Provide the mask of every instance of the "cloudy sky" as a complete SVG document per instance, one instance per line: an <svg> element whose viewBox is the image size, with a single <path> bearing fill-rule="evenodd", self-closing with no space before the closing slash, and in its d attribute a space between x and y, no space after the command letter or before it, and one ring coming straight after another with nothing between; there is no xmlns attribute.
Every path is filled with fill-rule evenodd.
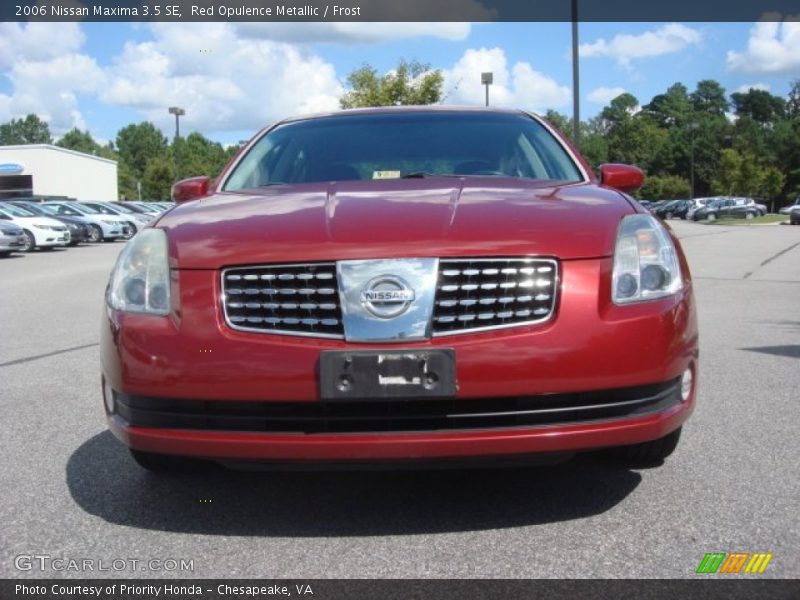
<svg viewBox="0 0 800 600"><path fill-rule="evenodd" d="M444 71L447 104L483 104L480 71L493 71L492 104L544 111L549 108L571 112L570 24L566 23L387 23L239 23L27 23L0 23L0 122L32 112L46 118L56 136L77 125L102 140L113 139L118 129L129 123L150 119L171 136L173 123L166 107L177 104L187 109L181 131L198 131L225 144L248 138L259 128L283 116L337 108L349 72L367 62L386 73L402 58L420 60ZM800 78L800 21L780 23L581 23L581 116L593 116L613 97L626 90L644 102L678 80L693 88L697 81L708 78L719 80L729 92L756 86L784 96L792 79Z"/></svg>

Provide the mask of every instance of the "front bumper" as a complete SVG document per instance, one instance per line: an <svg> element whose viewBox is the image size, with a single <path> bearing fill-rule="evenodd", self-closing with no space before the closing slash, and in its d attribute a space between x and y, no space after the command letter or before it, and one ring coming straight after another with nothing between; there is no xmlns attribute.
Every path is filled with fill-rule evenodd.
<svg viewBox="0 0 800 600"><path fill-rule="evenodd" d="M8 236L0 234L0 251L4 252L21 250L25 244L25 240L24 235L16 236Z"/></svg>
<svg viewBox="0 0 800 600"><path fill-rule="evenodd" d="M65 246L69 244L71 240L71 237L69 231L42 231L37 230L34 234L37 247Z"/></svg>
<svg viewBox="0 0 800 600"><path fill-rule="evenodd" d="M562 397L574 409L587 403L606 405L628 389L670 388L688 368L695 371L698 357L696 316L690 281L679 296L621 308L610 303L610 258L562 262L561 298L554 319L544 324L428 340L407 345L414 348L454 348L459 391L448 412L463 413L480 406L478 413L502 413L509 403L529 416L480 423L466 418L444 425L439 418L410 425L394 425L331 427L318 418L311 427L279 426L266 418L285 407L312 414L329 411L319 400L318 362L321 350L374 349L379 345L232 331L224 323L219 302L219 277L216 271L173 271L173 298L180 298L169 318L126 314L107 309L101 337L105 397L115 396L113 412L108 414L110 429L124 443L139 450L226 460L328 461L490 457L550 452L565 452L636 443L660 438L682 425L694 407L694 390L686 401L678 397L641 406L642 410L567 410L552 401ZM547 407L556 409L559 418L541 417Z"/></svg>

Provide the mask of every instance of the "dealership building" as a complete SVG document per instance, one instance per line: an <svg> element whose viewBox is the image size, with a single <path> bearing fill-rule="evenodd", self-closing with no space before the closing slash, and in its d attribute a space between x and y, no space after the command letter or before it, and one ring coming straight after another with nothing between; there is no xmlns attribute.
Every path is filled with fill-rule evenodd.
<svg viewBox="0 0 800 600"><path fill-rule="evenodd" d="M117 161L46 144L0 146L0 198L41 196L46 197L60 197L85 201L118 200Z"/></svg>

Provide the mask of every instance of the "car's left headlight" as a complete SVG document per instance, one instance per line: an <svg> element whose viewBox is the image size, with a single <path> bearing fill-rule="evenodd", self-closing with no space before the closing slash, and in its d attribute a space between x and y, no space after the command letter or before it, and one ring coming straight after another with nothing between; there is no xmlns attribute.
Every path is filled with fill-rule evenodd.
<svg viewBox="0 0 800 600"><path fill-rule="evenodd" d="M663 225L652 215L636 214L624 217L619 226L615 248L612 281L612 299L615 304L625 304L656 299L675 294L683 288L683 282L676 250L669 235Z"/></svg>
<svg viewBox="0 0 800 600"><path fill-rule="evenodd" d="M170 310L170 280L166 233L160 229L145 229L127 243L120 255L111 275L107 297L107 302L111 307L121 311L159 315L167 315Z"/></svg>

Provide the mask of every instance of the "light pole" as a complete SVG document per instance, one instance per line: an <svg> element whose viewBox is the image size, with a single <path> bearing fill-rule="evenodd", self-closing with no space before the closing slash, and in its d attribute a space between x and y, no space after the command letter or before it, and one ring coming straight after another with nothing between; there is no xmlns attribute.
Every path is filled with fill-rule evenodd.
<svg viewBox="0 0 800 600"><path fill-rule="evenodd" d="M576 147L579 147L580 123L579 92L579 59L578 36L578 0L572 0L571 4L572 10L572 54L573 88L573 141Z"/></svg>
<svg viewBox="0 0 800 600"><path fill-rule="evenodd" d="M185 115L185 109L175 106L173 106L168 108L169 114L175 115L175 134L174 143L175 165L176 180L180 180L179 155L179 147L178 142L180 133L179 132L179 120L181 116Z"/></svg>
<svg viewBox="0 0 800 600"><path fill-rule="evenodd" d="M482 72L481 75L481 82L485 87L485 106L488 107L489 105L489 87L493 82L493 72Z"/></svg>

